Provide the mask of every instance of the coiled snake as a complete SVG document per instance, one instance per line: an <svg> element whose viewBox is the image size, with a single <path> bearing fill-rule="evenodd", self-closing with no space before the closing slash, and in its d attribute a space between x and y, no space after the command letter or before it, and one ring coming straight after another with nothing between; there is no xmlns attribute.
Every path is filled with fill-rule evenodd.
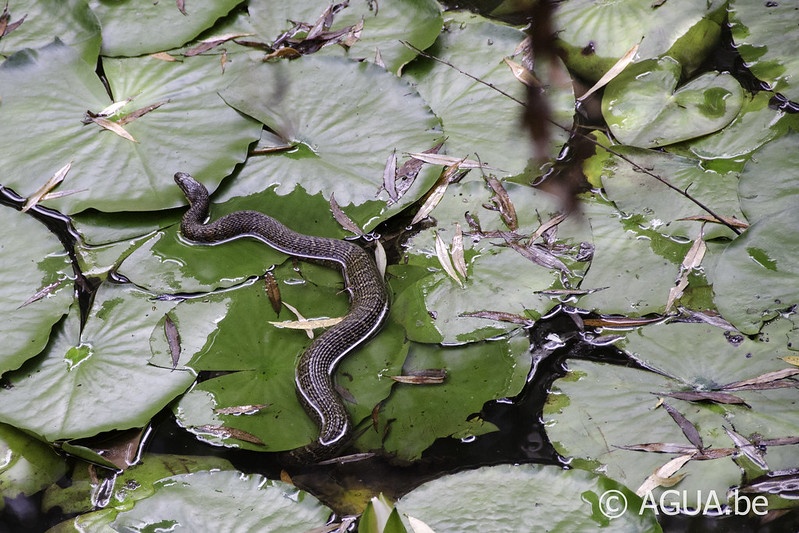
<svg viewBox="0 0 799 533"><path fill-rule="evenodd" d="M293 462L318 462L334 456L351 438L352 423L343 402L334 389L332 376L341 359L377 332L388 314L388 294L383 278L370 255L358 246L347 241L309 236L295 232L271 217L257 211L237 211L208 223L209 197L207 189L188 174L180 172L175 174L174 179L189 201L190 207L183 217L180 228L184 237L192 241L212 244L243 237L252 237L285 254L338 267L343 275L346 289L350 296L350 310L341 321L316 338L300 356L296 366L295 381L298 398L307 413L319 427L319 438L308 445L288 452L287 458Z"/></svg>

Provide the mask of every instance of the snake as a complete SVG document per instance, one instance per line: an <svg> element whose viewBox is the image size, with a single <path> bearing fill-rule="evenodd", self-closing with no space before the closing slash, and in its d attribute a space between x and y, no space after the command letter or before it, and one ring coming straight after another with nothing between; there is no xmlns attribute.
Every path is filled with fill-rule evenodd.
<svg viewBox="0 0 799 533"><path fill-rule="evenodd" d="M319 428L318 438L309 444L283 453L291 463L317 463L333 458L352 438L352 421L341 397L336 391L333 382L335 370L342 359L377 333L384 323L389 311L389 297L384 279L370 254L353 242L307 235L294 231L272 217L257 211L236 211L208 223L210 200L207 188L186 172L178 172L173 177L189 202L189 208L181 218L180 231L185 238L196 243L215 244L246 237L254 238L287 255L337 268L342 274L350 302L349 310L342 320L315 338L300 355L295 366L295 386L298 399L307 414Z"/></svg>

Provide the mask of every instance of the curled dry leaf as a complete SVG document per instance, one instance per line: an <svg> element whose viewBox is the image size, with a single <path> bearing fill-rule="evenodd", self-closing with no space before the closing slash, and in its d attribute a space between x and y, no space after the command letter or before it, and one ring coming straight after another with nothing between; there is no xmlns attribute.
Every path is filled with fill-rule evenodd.
<svg viewBox="0 0 799 533"><path fill-rule="evenodd" d="M495 195L490 198L499 213L505 224L512 232L518 229L518 220L515 208L506 190L499 180L493 176L489 176L484 179Z"/></svg>
<svg viewBox="0 0 799 533"><path fill-rule="evenodd" d="M659 468L645 480L643 484L636 490L636 494L641 497L649 493L659 487L669 487L674 485L684 478L685 474L675 476L676 472L681 469L684 465L694 457L694 453L682 455L672 459Z"/></svg>
<svg viewBox="0 0 799 533"><path fill-rule="evenodd" d="M278 328L289 329L296 329L309 331L309 332L315 329L326 328L336 325L343 320L343 317L336 317L334 318L326 318L304 319L293 321L284 321L280 322L276 321L271 321L268 323ZM283 303L289 308L288 304Z"/></svg>
<svg viewBox="0 0 799 533"><path fill-rule="evenodd" d="M46 286L39 290L33 295L20 305L17 309L20 309L45 297L51 293L52 291L63 283L64 279L52 283Z"/></svg>
<svg viewBox="0 0 799 533"><path fill-rule="evenodd" d="M363 236L364 234L363 230L345 214L336 201L333 193L332 192L329 202L331 211L336 221L345 229L359 236Z"/></svg>
<svg viewBox="0 0 799 533"><path fill-rule="evenodd" d="M449 277L453 279L462 289L463 283L456 271L452 263L451 258L446 245L438 232L436 232L435 241L436 254L440 264Z"/></svg>
<svg viewBox="0 0 799 533"><path fill-rule="evenodd" d="M130 134L119 124L102 117L95 117L90 120L95 123L102 128L112 132L125 139L135 143L139 142Z"/></svg>
<svg viewBox="0 0 799 533"><path fill-rule="evenodd" d="M455 225L455 233L451 245L451 254L454 268L463 279L467 279L468 275L464 249L463 233L460 224L456 222Z"/></svg>
<svg viewBox="0 0 799 533"><path fill-rule="evenodd" d="M268 407L268 404L258 404L254 405L247 405L233 406L222 408L218 408L214 409L214 413L221 415L241 416L242 415L252 415L262 411Z"/></svg>
<svg viewBox="0 0 799 533"><path fill-rule="evenodd" d="M797 383L796 379L788 379L799 374L799 368L788 368L780 370L766 373L751 379L734 382L721 387L722 390L763 390L776 388L795 387Z"/></svg>
<svg viewBox="0 0 799 533"><path fill-rule="evenodd" d="M195 430L202 433L207 433L223 439L235 439L259 445L264 445L264 442L256 436L247 432L238 429L215 425L202 425L194 427Z"/></svg>
<svg viewBox="0 0 799 533"><path fill-rule="evenodd" d="M397 382L415 385L440 384L445 381L447 374L446 369L428 369L424 370L410 372L407 374L399 376L391 376L391 379Z"/></svg>
<svg viewBox="0 0 799 533"><path fill-rule="evenodd" d="M629 49L594 85L585 93L577 99L577 103L580 103L592 95L592 94L606 85L616 77L631 63L635 56L641 43L639 42Z"/></svg>
<svg viewBox="0 0 799 533"><path fill-rule="evenodd" d="M408 190L415 180L424 163L412 157L401 166L397 172L396 181L396 189L398 197L402 197ZM443 145L442 141L431 148L421 153L427 154L437 154Z"/></svg>
<svg viewBox="0 0 799 533"><path fill-rule="evenodd" d="M264 287L272 308L277 315L279 315L282 305L282 299L279 286L272 272L268 270L264 277Z"/></svg>
<svg viewBox="0 0 799 533"><path fill-rule="evenodd" d="M164 330L167 341L169 347L172 364L172 371L177 367L181 353L181 340L179 332L176 325L169 314L165 315Z"/></svg>
<svg viewBox="0 0 799 533"><path fill-rule="evenodd" d="M411 225L415 224L424 219L428 216L443 198L449 184L455 181L459 175L459 164L452 165L454 166L445 167L436 182L427 194L421 206L411 221Z"/></svg>
<svg viewBox="0 0 799 533"><path fill-rule="evenodd" d="M71 168L72 162L69 162L58 170L55 173L46 183L30 196L27 199L21 210L22 212L26 212L31 208L36 205L47 195L65 179Z"/></svg>
<svg viewBox="0 0 799 533"><path fill-rule="evenodd" d="M198 55L216 47L228 41L252 35L252 33L236 33L234 34L227 34L203 40L197 45L187 50L182 54L186 57L190 57Z"/></svg>
<svg viewBox="0 0 799 533"><path fill-rule="evenodd" d="M375 248L374 252L375 256L375 262L378 269L382 277L385 277L385 274L387 266L387 258L385 250L383 246L379 240L375 240Z"/></svg>
<svg viewBox="0 0 799 533"><path fill-rule="evenodd" d="M662 406L680 428L690 443L696 447L700 451L704 450L704 447L700 433L694 425L681 413L676 409L667 403L663 402Z"/></svg>
<svg viewBox="0 0 799 533"><path fill-rule="evenodd" d="M734 395L720 392L704 391L676 391L678 392L658 393L659 396L665 396L685 401L706 401L723 404L743 405L748 406L744 399Z"/></svg>
<svg viewBox="0 0 799 533"><path fill-rule="evenodd" d="M743 436L732 430L724 426L725 431L738 449L754 464L763 471L768 471L769 468L763 456L763 452L759 449L751 442Z"/></svg>
<svg viewBox="0 0 799 533"><path fill-rule="evenodd" d="M508 323L516 324L524 326L532 326L535 322L532 318L505 312L484 310L480 311L461 313L459 316L463 317L478 318Z"/></svg>
<svg viewBox="0 0 799 533"><path fill-rule="evenodd" d="M529 70L522 65L506 57L504 61L508 66L516 79L525 85L533 88L542 89L543 85L533 72Z"/></svg>
<svg viewBox="0 0 799 533"><path fill-rule="evenodd" d="M409 153L408 155L413 158L428 164L446 166L450 167L457 166L462 169L473 169L496 170L484 163L466 158L462 158L434 153L423 152L421 153Z"/></svg>
<svg viewBox="0 0 799 533"><path fill-rule="evenodd" d="M387 159L383 175L383 186L392 202L396 202L399 198L396 185L398 174L396 150L393 150Z"/></svg>

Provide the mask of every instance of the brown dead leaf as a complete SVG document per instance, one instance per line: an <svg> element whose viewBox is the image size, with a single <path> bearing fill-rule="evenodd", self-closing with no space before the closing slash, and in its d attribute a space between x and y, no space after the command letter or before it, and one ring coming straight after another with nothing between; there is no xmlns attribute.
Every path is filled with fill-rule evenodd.
<svg viewBox="0 0 799 533"><path fill-rule="evenodd" d="M247 405L233 406L221 408L216 408L213 410L215 414L236 416L247 415L254 415L268 408L268 404L258 404L254 405Z"/></svg>
<svg viewBox="0 0 799 533"><path fill-rule="evenodd" d="M446 245L438 232L435 233L435 242L436 254L440 264L449 277L455 281L463 289L463 283L455 270L448 250L447 249Z"/></svg>
<svg viewBox="0 0 799 533"><path fill-rule="evenodd" d="M704 447L700 433L694 425L681 413L676 409L667 403L663 402L662 406L680 428L690 443L695 446L698 450L703 451Z"/></svg>
<svg viewBox="0 0 799 533"><path fill-rule="evenodd" d="M726 225L742 229L745 229L749 227L749 223L737 219L733 217L729 217L719 216L719 218L714 217L711 215L698 215L696 216L691 216L678 219L676 220L687 221L696 221L720 224Z"/></svg>
<svg viewBox="0 0 799 533"><path fill-rule="evenodd" d="M30 297L16 309L20 309L45 297L49 295L56 288L62 284L65 280L64 279L52 283L46 286L39 290Z"/></svg>
<svg viewBox="0 0 799 533"><path fill-rule="evenodd" d="M252 434L239 429L216 425L201 425L194 428L196 430L203 433L207 433L223 439L235 439L259 445L263 445L265 443L259 438Z"/></svg>
<svg viewBox="0 0 799 533"><path fill-rule="evenodd" d="M657 393L658 396L665 396L686 401L692 401L699 402L704 401L724 404L743 405L748 407L744 399L734 395L720 392L704 391L676 391L678 392L661 393Z"/></svg>
<svg viewBox="0 0 799 533"><path fill-rule="evenodd" d="M426 195L424 200L421 206L411 221L411 225L415 224L426 218L433 210L443 198L449 184L456 180L460 168L458 164L454 164L453 166L445 167L434 185Z"/></svg>
<svg viewBox="0 0 799 533"><path fill-rule="evenodd" d="M479 318L520 325L528 327L533 325L535 321L528 317L505 312L484 310L484 311L467 312L459 314L459 316L464 317Z"/></svg>
<svg viewBox="0 0 799 533"><path fill-rule="evenodd" d="M279 315L282 308L282 300L279 286L272 272L269 271L265 273L264 279L265 291L268 297L271 306L277 315Z"/></svg>
<svg viewBox="0 0 799 533"><path fill-rule="evenodd" d="M182 15L187 16L188 14L185 8L185 0L176 0L176 5L178 10L179 10Z"/></svg>
<svg viewBox="0 0 799 533"><path fill-rule="evenodd" d="M506 190L500 181L495 176L489 176L484 178L486 182L494 193L491 200L506 226L512 231L518 230L518 219L515 208Z"/></svg>
<svg viewBox="0 0 799 533"><path fill-rule="evenodd" d="M172 371L177 367L181 353L181 339L177 327L169 314L165 315L164 330L170 352L172 364Z"/></svg>
<svg viewBox="0 0 799 533"><path fill-rule="evenodd" d="M446 369L428 369L424 370L407 372L407 374L398 376L391 376L391 379L397 382L401 383L417 385L440 384L445 381L447 374Z"/></svg>
<svg viewBox="0 0 799 533"><path fill-rule="evenodd" d="M506 57L504 61L509 68L516 79L525 85L533 88L542 89L543 85L533 72L529 70L522 65Z"/></svg>
<svg viewBox="0 0 799 533"><path fill-rule="evenodd" d="M72 162L69 162L54 173L54 175L43 185L35 192L27 198L21 210L22 212L26 212L36 205L66 178L67 175L71 168Z"/></svg>
<svg viewBox="0 0 799 533"><path fill-rule="evenodd" d="M765 390L777 388L796 387L799 383L793 379L788 379L799 374L799 368L788 368L780 370L766 373L751 379L734 382L721 387L722 390Z"/></svg>
<svg viewBox="0 0 799 533"><path fill-rule="evenodd" d="M643 483L636 491L637 495L642 497L659 487L669 487L673 486L684 478L685 474L679 475L675 475L684 465L694 457L693 453L680 456L672 459L659 468L651 475Z"/></svg>
<svg viewBox="0 0 799 533"><path fill-rule="evenodd" d="M396 189L398 197L402 197L412 185L416 178L424 163L417 159L412 157L400 167L396 174ZM440 142L431 148L421 153L431 154L436 154L441 148L444 142Z"/></svg>
<svg viewBox="0 0 799 533"><path fill-rule="evenodd" d="M355 222L346 215L337 203L334 197L334 193L331 193L329 203L331 211L336 221L346 230L359 236L363 236L364 232Z"/></svg>
<svg viewBox="0 0 799 533"><path fill-rule="evenodd" d="M166 52L158 52L150 55L149 57L163 61L168 62L174 62L178 61L178 59Z"/></svg>
<svg viewBox="0 0 799 533"><path fill-rule="evenodd" d="M621 73L633 60L640 46L640 42L631 47L590 89L577 99L578 104L606 85Z"/></svg>
<svg viewBox="0 0 799 533"><path fill-rule="evenodd" d="M164 101L162 102L158 102L133 111L130 113L120 118L117 123L122 126L126 125L151 112L157 109L170 101Z"/></svg>
<svg viewBox="0 0 799 533"><path fill-rule="evenodd" d="M451 254L454 268L463 279L467 279L468 276L467 267L465 260L463 233L460 224L456 222L455 225L455 233L452 240L451 247Z"/></svg>
<svg viewBox="0 0 799 533"><path fill-rule="evenodd" d="M396 186L397 178L398 174L396 150L393 150L387 159L383 174L383 186L392 202L396 202L399 198Z"/></svg>
<svg viewBox="0 0 799 533"><path fill-rule="evenodd" d="M138 143L135 138L126 131L121 125L117 123L101 117L95 117L91 120L102 128L112 132L125 139L135 143Z"/></svg>

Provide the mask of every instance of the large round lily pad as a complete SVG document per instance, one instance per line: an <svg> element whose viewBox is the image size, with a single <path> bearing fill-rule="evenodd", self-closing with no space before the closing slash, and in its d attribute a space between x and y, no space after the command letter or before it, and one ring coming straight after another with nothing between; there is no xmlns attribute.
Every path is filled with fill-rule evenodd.
<svg viewBox="0 0 799 533"><path fill-rule="evenodd" d="M83 123L88 110L97 114L112 103L93 65L87 64L71 49L61 44L55 44L38 51L22 51L0 66L0 113L4 126L0 131L0 143L8 148L4 163L15 170L3 181L22 195L32 194L60 168L71 162L72 168L60 190L75 189L77 193L47 202L64 213L73 213L92 207L107 211L139 211L179 206L185 201L171 178L175 171L186 171L215 186L238 163L243 162L249 144L259 137L261 125L229 108L217 94L218 89L231 81L220 73L218 62L214 57L193 57L180 62L167 62L152 58L104 61L104 69L115 101L126 104L107 120L118 122L152 106L158 107L121 126L135 139L124 138L93 123Z"/></svg>

